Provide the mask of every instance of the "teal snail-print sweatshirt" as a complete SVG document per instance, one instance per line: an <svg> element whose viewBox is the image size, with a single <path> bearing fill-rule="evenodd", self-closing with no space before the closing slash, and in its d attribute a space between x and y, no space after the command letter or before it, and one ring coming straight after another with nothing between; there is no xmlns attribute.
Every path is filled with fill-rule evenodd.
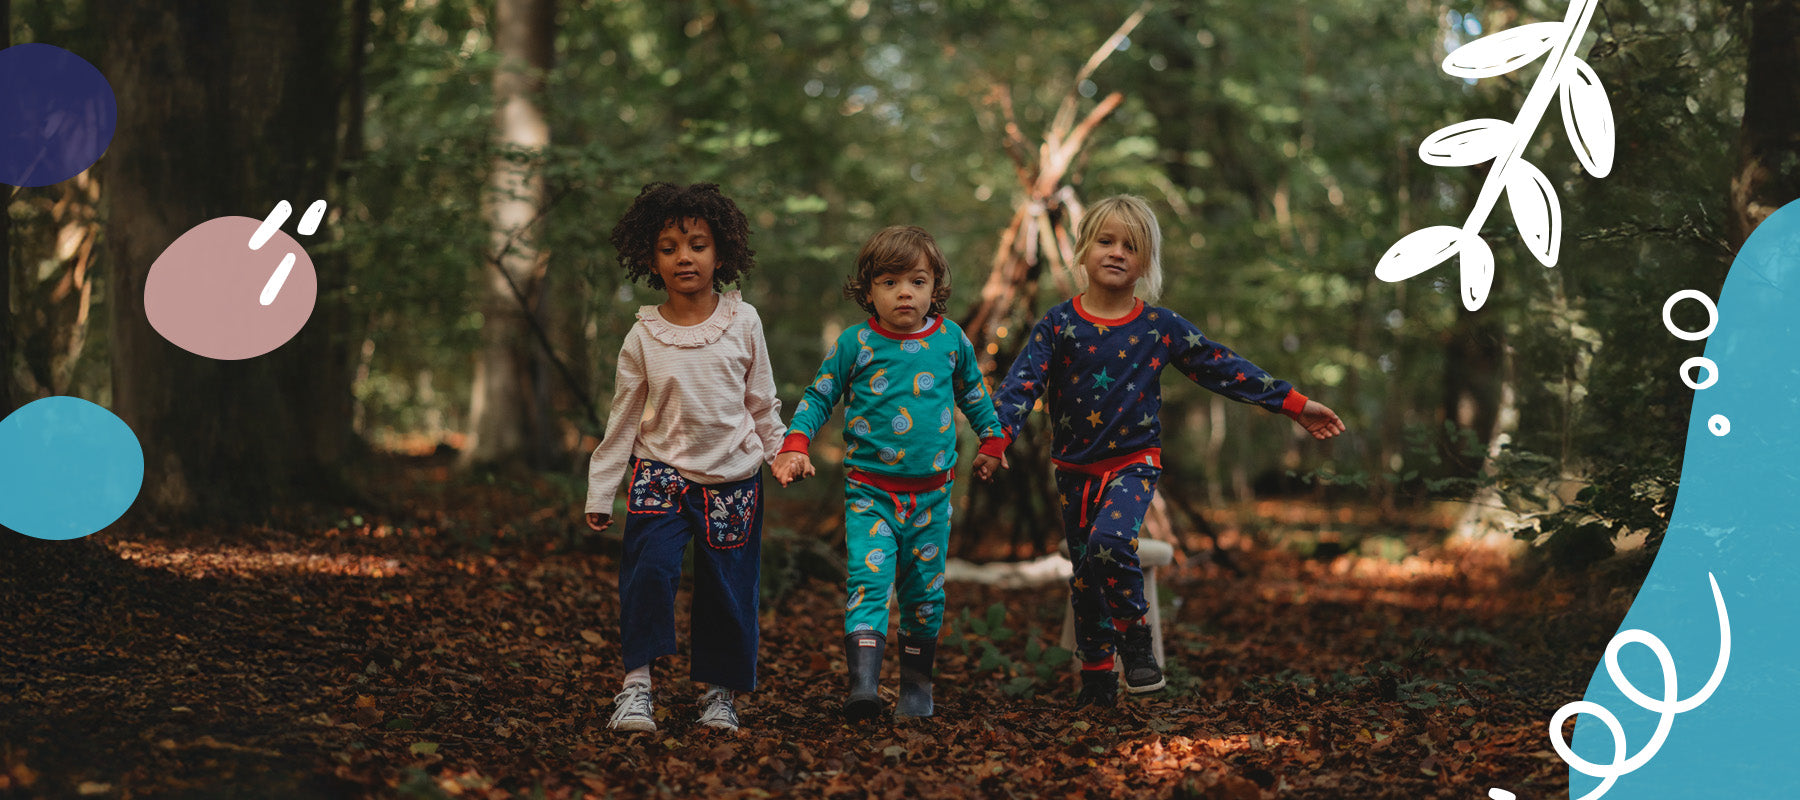
<svg viewBox="0 0 1800 800"><path fill-rule="evenodd" d="M839 401L845 402L845 467L878 476L929 477L950 471L956 463L955 430L952 407L959 407L983 441L1000 438L1000 425L989 394L983 382L971 342L955 323L936 316L917 332L905 335L886 330L875 317L846 329L830 347L819 370L795 409L782 452L804 451Z"/></svg>

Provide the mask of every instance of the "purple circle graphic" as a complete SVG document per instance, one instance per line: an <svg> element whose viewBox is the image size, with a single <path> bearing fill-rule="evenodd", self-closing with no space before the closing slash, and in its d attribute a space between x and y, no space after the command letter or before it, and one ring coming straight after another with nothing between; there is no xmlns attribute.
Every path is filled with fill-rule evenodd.
<svg viewBox="0 0 1800 800"><path fill-rule="evenodd" d="M245 216L220 217L198 225L178 238L154 261L146 278L144 305L149 322L166 340L196 355L222 360L239 360L263 355L289 341L304 325L314 308L318 282L313 263L298 242L280 230L254 251L248 244L262 222Z"/></svg>
<svg viewBox="0 0 1800 800"><path fill-rule="evenodd" d="M104 153L114 136L117 114L116 99L106 78L85 59L54 45L27 43L0 50L0 182L23 187L36 187L59 183L87 169Z"/></svg>

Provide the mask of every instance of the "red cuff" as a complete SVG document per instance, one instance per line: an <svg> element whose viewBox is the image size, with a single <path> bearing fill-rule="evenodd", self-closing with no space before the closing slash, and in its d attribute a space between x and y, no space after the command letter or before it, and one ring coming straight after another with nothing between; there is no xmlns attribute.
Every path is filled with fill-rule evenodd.
<svg viewBox="0 0 1800 800"><path fill-rule="evenodd" d="M1309 399L1296 388L1291 388L1282 405L1281 413L1297 421L1300 419L1300 415Z"/></svg>
<svg viewBox="0 0 1800 800"><path fill-rule="evenodd" d="M810 438L805 434L797 432L790 432L785 438L778 454L791 452L808 453L810 442Z"/></svg>
<svg viewBox="0 0 1800 800"><path fill-rule="evenodd" d="M1001 458L1010 443L1009 439L1002 437L983 438L977 452L982 455L986 455L996 458Z"/></svg>

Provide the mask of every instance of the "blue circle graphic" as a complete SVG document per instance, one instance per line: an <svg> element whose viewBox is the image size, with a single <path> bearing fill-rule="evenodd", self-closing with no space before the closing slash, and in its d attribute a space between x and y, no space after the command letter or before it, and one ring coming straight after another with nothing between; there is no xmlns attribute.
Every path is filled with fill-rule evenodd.
<svg viewBox="0 0 1800 800"><path fill-rule="evenodd" d="M97 69L81 57L54 45L27 43L0 50L0 182L23 187L36 187L59 183L87 169L104 153L114 136L117 116L116 100L109 83Z"/></svg>
<svg viewBox="0 0 1800 800"><path fill-rule="evenodd" d="M142 486L145 460L138 440L131 428L107 409L82 399L70 397L49 397L29 403L0 422L0 525L32 537L51 540L65 540L83 537L108 526L129 509Z"/></svg>

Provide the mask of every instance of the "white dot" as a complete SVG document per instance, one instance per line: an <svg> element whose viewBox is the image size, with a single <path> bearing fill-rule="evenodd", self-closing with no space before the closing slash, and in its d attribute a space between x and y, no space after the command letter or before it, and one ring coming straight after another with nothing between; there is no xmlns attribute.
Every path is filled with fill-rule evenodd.
<svg viewBox="0 0 1800 800"><path fill-rule="evenodd" d="M1708 421L1708 428L1715 436L1722 437L1726 435L1730 432L1730 421L1723 415L1714 414Z"/></svg>
<svg viewBox="0 0 1800 800"><path fill-rule="evenodd" d="M1497 788L1490 788L1488 794L1491 800L1516 800L1516 796L1509 791Z"/></svg>

